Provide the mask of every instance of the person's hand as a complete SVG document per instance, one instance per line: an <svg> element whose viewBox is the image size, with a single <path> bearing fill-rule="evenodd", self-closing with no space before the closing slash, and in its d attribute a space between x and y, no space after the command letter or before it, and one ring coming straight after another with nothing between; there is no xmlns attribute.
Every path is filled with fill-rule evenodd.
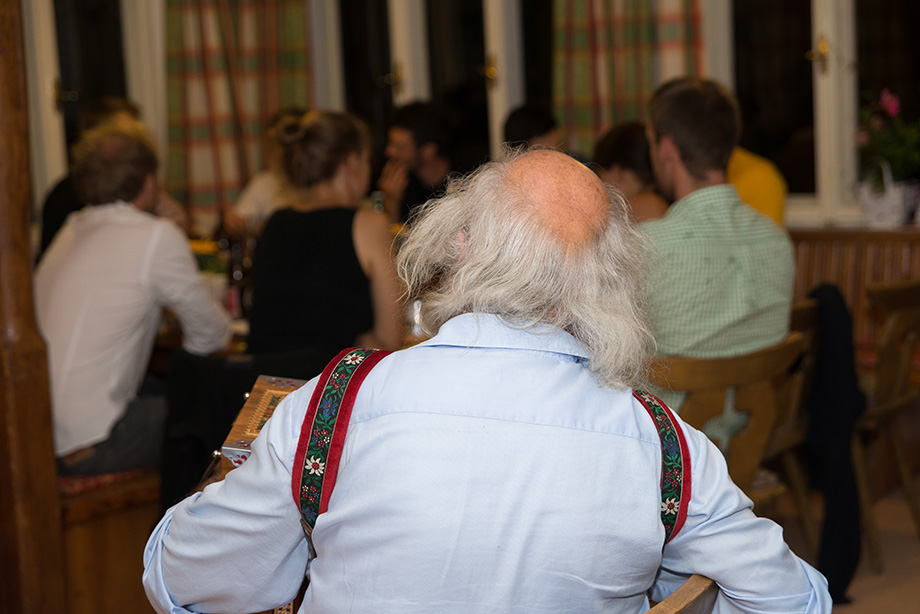
<svg viewBox="0 0 920 614"><path fill-rule="evenodd" d="M384 209L392 223L398 221L401 213L400 209L405 196L405 192L408 184L408 169L403 163L390 159L384 166L378 179L377 187L383 194L383 201Z"/></svg>
<svg viewBox="0 0 920 614"><path fill-rule="evenodd" d="M184 207L177 201L170 196L165 190L161 189L152 207L152 213L160 217L170 219L174 222L188 235L191 229L190 217Z"/></svg>
<svg viewBox="0 0 920 614"><path fill-rule="evenodd" d="M247 223L245 219L235 212L232 208L229 208L224 211L223 218L223 223L227 232L234 236L243 236L247 231Z"/></svg>
<svg viewBox="0 0 920 614"><path fill-rule="evenodd" d="M393 199L401 201L403 199L408 182L408 171L406 167L403 163L393 160L387 161L382 170L377 185L378 189L382 191L386 197L392 197Z"/></svg>

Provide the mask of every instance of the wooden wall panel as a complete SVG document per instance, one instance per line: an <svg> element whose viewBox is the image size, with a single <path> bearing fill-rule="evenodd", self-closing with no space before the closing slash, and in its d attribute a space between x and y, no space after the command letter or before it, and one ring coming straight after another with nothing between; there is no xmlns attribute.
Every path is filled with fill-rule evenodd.
<svg viewBox="0 0 920 614"><path fill-rule="evenodd" d="M920 231L909 229L893 231L837 230L791 230L790 234L795 245L796 268L795 295L796 300L804 298L810 290L821 283L832 283L839 286L854 318L854 338L859 346L865 346L875 333L877 325L871 315L865 295L865 287L871 284L920 279Z"/></svg>
<svg viewBox="0 0 920 614"><path fill-rule="evenodd" d="M51 417L45 345L38 332L32 299L31 252L29 236L30 206L30 183L27 128L28 124L22 32L21 4L18 0L5 0L0 3L0 170L0 550L3 556L3 575L0 579L0 610L13 613L60 614L66 611L60 504L57 491L57 474L52 441Z"/></svg>

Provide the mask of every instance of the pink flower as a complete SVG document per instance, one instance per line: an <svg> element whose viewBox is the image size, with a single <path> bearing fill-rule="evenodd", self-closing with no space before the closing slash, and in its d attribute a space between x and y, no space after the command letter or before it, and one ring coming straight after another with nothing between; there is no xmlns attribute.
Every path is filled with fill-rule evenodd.
<svg viewBox="0 0 920 614"><path fill-rule="evenodd" d="M879 106L888 116L893 117L898 116L900 111L900 102L898 97L892 93L887 88L882 90L879 101Z"/></svg>
<svg viewBox="0 0 920 614"><path fill-rule="evenodd" d="M856 134L856 142L857 146L862 147L868 145L869 141L869 137L868 133L866 129L861 127L858 130Z"/></svg>

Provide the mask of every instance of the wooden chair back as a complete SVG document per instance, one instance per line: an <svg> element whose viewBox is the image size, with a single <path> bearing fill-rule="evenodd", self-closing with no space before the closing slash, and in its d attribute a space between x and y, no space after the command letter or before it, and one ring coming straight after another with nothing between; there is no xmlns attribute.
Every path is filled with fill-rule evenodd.
<svg viewBox="0 0 920 614"><path fill-rule="evenodd" d="M803 351L803 339L800 333L792 332L786 339L774 345L745 355L712 359L677 357L661 357L656 360L650 373L652 383L662 388L686 392L686 397L680 409L680 417L700 430L709 420L723 414L727 394L731 388L735 391L734 406L737 411L749 414L747 426L728 442L727 464L733 481L743 490L748 490L753 483L777 419L777 388L779 380L789 376L789 368Z"/></svg>
<svg viewBox="0 0 920 614"><path fill-rule="evenodd" d="M910 373L920 336L920 281L868 286L866 292L871 308L883 316L881 327L876 342L877 361L875 372L874 392L872 405L878 407L890 403L898 403L911 395L910 386Z"/></svg>
<svg viewBox="0 0 920 614"><path fill-rule="evenodd" d="M647 614L709 614L713 611L719 591L718 585L712 580L704 576L694 574L671 595L648 610Z"/></svg>
<svg viewBox="0 0 920 614"><path fill-rule="evenodd" d="M901 413L913 408L919 394L911 385L911 369L920 337L920 281L912 281L870 286L866 288L867 300L875 316L880 316L881 323L875 342L877 360L874 370L862 383L868 398L867 408L858 418L851 448L854 471L859 495L862 532L866 540L870 567L880 573L883 568L879 535L873 512L873 486L869 468L869 442L873 433L884 433L890 445L902 490L917 531L920 536L920 498L914 485L913 471L907 447L900 437L898 419ZM886 487L881 475L877 475L875 489L881 490Z"/></svg>
<svg viewBox="0 0 920 614"><path fill-rule="evenodd" d="M777 412L776 425L765 453L765 458L772 458L789 449L803 444L807 433L807 428L804 412L805 401L813 379L818 350L818 323L819 309L817 299L805 299L794 304L791 313L790 330L799 333L802 337L803 348L798 362L794 364L788 377L780 377L777 381Z"/></svg>

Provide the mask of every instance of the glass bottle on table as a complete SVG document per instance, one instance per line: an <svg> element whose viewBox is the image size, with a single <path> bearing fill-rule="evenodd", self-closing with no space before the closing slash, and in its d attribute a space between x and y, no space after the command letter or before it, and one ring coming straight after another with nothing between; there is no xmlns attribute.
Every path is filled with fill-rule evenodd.
<svg viewBox="0 0 920 614"><path fill-rule="evenodd" d="M226 292L223 303L233 319L243 318L242 300L243 270L243 245L239 238L229 230L224 222L224 213L222 207L219 217L219 225L215 236L220 256L226 266L227 277Z"/></svg>

